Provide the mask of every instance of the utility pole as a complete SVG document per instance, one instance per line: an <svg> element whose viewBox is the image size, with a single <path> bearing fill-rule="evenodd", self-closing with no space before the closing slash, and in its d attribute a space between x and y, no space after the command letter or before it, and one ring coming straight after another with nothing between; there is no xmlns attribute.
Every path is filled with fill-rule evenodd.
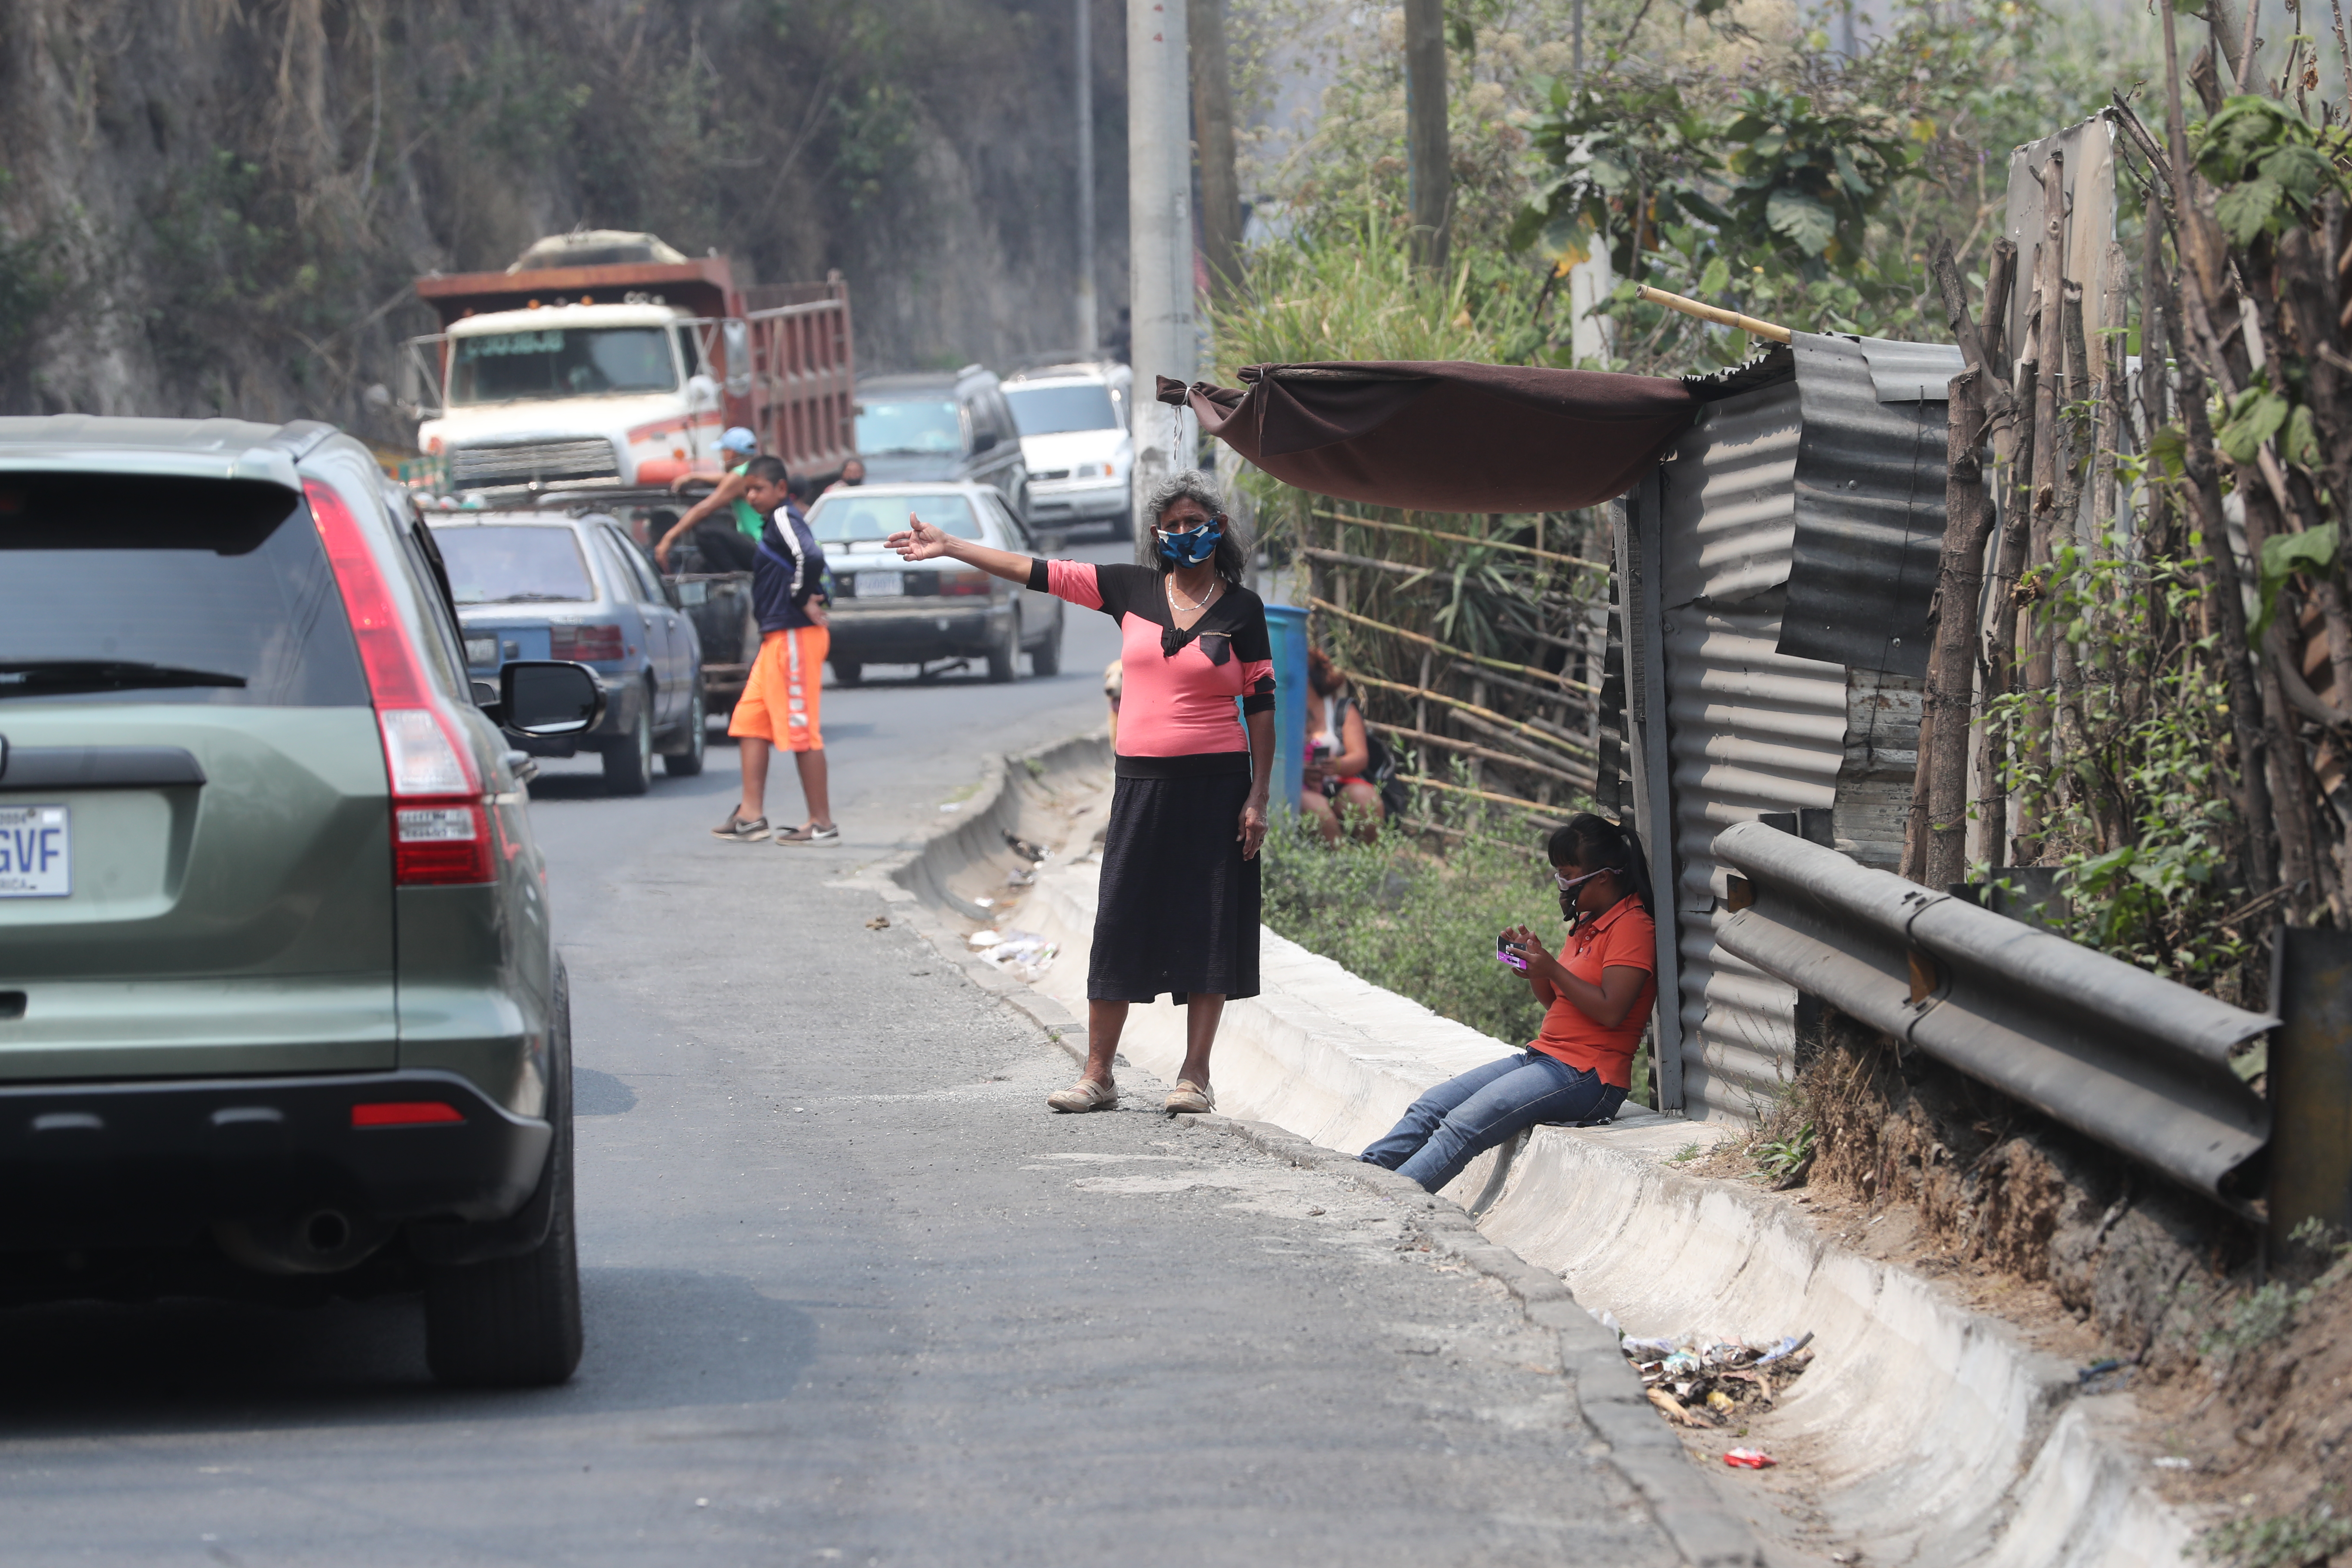
<svg viewBox="0 0 2352 1568"><path fill-rule="evenodd" d="M1235 154L1235 136L1224 22L1224 0L1188 0L1193 118L1198 145L1202 249L1214 298L1223 300L1238 280L1241 216Z"/></svg>
<svg viewBox="0 0 2352 1568"><path fill-rule="evenodd" d="M1450 170L1444 0L1404 0L1407 100L1409 187L1415 259L1441 272L1446 265L1450 201Z"/></svg>
<svg viewBox="0 0 2352 1568"><path fill-rule="evenodd" d="M1156 403L1156 378L1164 375L1188 384L1193 379L1195 345L1187 0L1129 0L1129 126L1134 462L1133 483L1139 519L1149 489L1173 472L1192 467L1195 441L1190 411Z"/></svg>
<svg viewBox="0 0 2352 1568"><path fill-rule="evenodd" d="M1075 14L1077 253L1076 329L1081 357L1090 357L1096 353L1099 338L1096 286L1094 153L1090 16L1091 0L1074 0Z"/></svg>

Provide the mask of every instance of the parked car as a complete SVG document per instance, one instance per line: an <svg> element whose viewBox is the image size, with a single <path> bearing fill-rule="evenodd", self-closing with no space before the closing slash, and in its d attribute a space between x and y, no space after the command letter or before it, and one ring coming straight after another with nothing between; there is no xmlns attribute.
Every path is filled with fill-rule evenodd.
<svg viewBox="0 0 2352 1568"><path fill-rule="evenodd" d="M1064 608L1059 600L945 560L907 563L882 543L888 535L904 529L911 512L957 536L1020 553L1040 553L1029 535L993 488L969 481L961 484L873 484L827 492L808 512L811 531L825 550L834 584L829 659L841 684L856 684L868 663L919 663L983 656L991 681L1013 681L1024 650L1039 677L1058 673Z"/></svg>
<svg viewBox="0 0 2352 1568"><path fill-rule="evenodd" d="M605 784L614 795L644 795L656 752L670 776L693 776L702 769L706 732L701 645L695 624L674 600L675 593L612 518L597 512L430 512L427 517L445 560L463 629L466 663L470 674L488 680L511 660L573 659L595 669L607 695L604 719L591 734L525 740L520 748L536 756L571 756L583 750L601 752Z"/></svg>
<svg viewBox="0 0 2352 1568"><path fill-rule="evenodd" d="M595 673L572 661L509 660L495 687L469 680L436 543L361 444L328 426L70 416L0 419L0 1301L247 1293L292 1301L423 1286L428 1363L446 1382L546 1384L568 1378L582 1350L574 1236L569 1002L517 763L517 737L551 740L590 729L604 705Z"/></svg>
<svg viewBox="0 0 2352 1568"><path fill-rule="evenodd" d="M958 371L912 374L862 379L857 387L856 424L858 454L865 462L869 482L971 480L996 489L1016 518L1027 519L1031 486L1015 423L996 375L976 363Z"/></svg>
<svg viewBox="0 0 2352 1568"><path fill-rule="evenodd" d="M1042 531L1106 524L1115 538L1133 537L1131 402L1132 373L1128 365L1106 363L1075 363L1039 366L1020 372L1003 383L1003 392L1017 426L1030 481L1030 505L1025 518L1032 528Z"/></svg>

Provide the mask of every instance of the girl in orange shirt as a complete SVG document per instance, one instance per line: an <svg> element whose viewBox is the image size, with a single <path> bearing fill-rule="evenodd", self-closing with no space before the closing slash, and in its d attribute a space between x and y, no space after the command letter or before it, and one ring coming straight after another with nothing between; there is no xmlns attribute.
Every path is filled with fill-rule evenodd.
<svg viewBox="0 0 2352 1568"><path fill-rule="evenodd" d="M1391 1132L1366 1149L1360 1159L1405 1174L1433 1193L1454 1179L1476 1154L1539 1122L1597 1123L1612 1119L1630 1088L1632 1060L1654 1002L1655 928L1649 906L1649 879L1638 839L1619 824L1582 813L1553 834L1547 847L1570 931L1557 957L1524 925L1504 933L1505 950L1523 960L1532 993L1548 1009L1541 1030L1526 1050L1454 1078L1422 1095Z"/></svg>

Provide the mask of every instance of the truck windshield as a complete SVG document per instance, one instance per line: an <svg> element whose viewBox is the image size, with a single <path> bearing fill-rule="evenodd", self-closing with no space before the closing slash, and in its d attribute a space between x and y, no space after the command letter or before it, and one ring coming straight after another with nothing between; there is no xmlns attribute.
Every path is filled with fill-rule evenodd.
<svg viewBox="0 0 2352 1568"><path fill-rule="evenodd" d="M1117 429L1120 426L1107 386L1098 382L1075 384L1006 387L1004 392L1021 435L1025 437L1072 432Z"/></svg>
<svg viewBox="0 0 2352 1568"><path fill-rule="evenodd" d="M962 454L964 442L957 405L952 401L924 400L898 402L862 401L858 404L856 423L857 447L860 454Z"/></svg>
<svg viewBox="0 0 2352 1568"><path fill-rule="evenodd" d="M540 602L588 602L597 598L584 559L571 528L541 526L452 525L435 528L434 538L442 554L456 601L461 605Z"/></svg>
<svg viewBox="0 0 2352 1568"><path fill-rule="evenodd" d="M678 383L668 334L658 326L591 329L557 329L453 337L448 402L453 406L623 393L675 391Z"/></svg>
<svg viewBox="0 0 2352 1568"><path fill-rule="evenodd" d="M133 702L281 707L360 706L371 700L345 607L310 513L299 495L257 481L67 473L0 475L0 701Z"/></svg>
<svg viewBox="0 0 2352 1568"><path fill-rule="evenodd" d="M822 543L880 541L907 528L910 512L955 538L980 539L982 533L967 500L955 493L861 496L853 491L836 491L820 500L809 517L812 533Z"/></svg>

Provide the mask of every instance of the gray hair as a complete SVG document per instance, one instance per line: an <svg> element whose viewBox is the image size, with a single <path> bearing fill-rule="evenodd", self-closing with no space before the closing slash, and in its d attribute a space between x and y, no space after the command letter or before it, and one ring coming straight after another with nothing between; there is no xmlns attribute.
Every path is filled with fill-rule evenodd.
<svg viewBox="0 0 2352 1568"><path fill-rule="evenodd" d="M1147 510L1151 521L1155 526L1169 508L1180 500L1188 498L1199 503L1213 517L1223 514L1224 507L1221 492L1210 477L1196 469L1188 469L1173 475L1154 487L1147 499Z"/></svg>

